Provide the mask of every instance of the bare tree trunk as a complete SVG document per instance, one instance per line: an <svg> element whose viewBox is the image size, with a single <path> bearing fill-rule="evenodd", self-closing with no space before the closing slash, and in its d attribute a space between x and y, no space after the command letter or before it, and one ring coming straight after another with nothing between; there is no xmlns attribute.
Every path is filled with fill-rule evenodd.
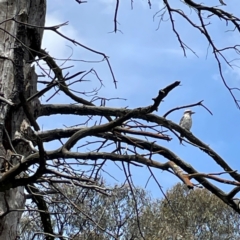
<svg viewBox="0 0 240 240"><path fill-rule="evenodd" d="M31 25L40 26L44 26L45 20L46 4L45 0L0 0L0 99L0 174L1 178L8 174L7 170L20 161L22 156L28 155L31 151L28 143L24 141L24 137L30 130L28 121L22 109L19 99L19 94L24 94L26 98L36 92L37 77L31 64L35 57L36 53L40 48L43 31L41 28L31 27ZM24 187L11 188L11 183L8 185L0 185L0 239L16 239L18 234L18 224L22 214L21 211L10 212L11 210L20 209L24 209L25 202L24 191ZM35 100L30 103L32 111L39 100ZM21 24L21 22L29 24Z"/></svg>

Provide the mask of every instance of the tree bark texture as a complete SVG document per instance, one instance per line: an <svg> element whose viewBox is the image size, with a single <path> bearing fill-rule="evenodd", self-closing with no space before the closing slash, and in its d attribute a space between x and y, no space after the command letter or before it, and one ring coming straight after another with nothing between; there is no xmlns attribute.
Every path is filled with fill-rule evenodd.
<svg viewBox="0 0 240 240"><path fill-rule="evenodd" d="M45 23L46 0L0 0L0 99L0 177L4 176L12 166L20 161L22 156L28 155L31 151L24 138L31 130L29 123L23 111L19 97L21 93L27 98L37 92L37 75L35 74L34 67L31 65L36 55L36 51L40 50L43 32L43 28L39 28L35 26L43 27ZM6 185L0 187L0 239L17 239L18 233L18 224L23 211L12 211L10 210L24 209L25 204L24 191L24 187L19 187L12 189ZM34 116L34 110L39 101L36 99L28 103Z"/></svg>

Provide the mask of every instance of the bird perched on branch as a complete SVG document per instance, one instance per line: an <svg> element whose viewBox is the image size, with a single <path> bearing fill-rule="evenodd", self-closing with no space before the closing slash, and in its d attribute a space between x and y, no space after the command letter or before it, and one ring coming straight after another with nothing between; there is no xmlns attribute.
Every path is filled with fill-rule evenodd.
<svg viewBox="0 0 240 240"><path fill-rule="evenodd" d="M187 110L186 111L185 109L184 114L180 121L179 125L183 128L189 131L191 129L192 123L192 119L191 115L195 113L196 112L194 112L189 109ZM180 137L182 138L183 136L181 135Z"/></svg>

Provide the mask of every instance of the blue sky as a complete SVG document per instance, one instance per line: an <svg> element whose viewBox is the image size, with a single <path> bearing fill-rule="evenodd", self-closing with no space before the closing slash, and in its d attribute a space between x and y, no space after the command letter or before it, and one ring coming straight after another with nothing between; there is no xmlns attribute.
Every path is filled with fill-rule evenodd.
<svg viewBox="0 0 240 240"><path fill-rule="evenodd" d="M132 108L150 105L160 89L177 80L181 80L181 86L171 92L159 108L157 114L162 115L171 108L194 103L203 100L205 105L213 112L213 116L201 107L195 107L196 114L194 115L192 131L194 135L210 146L224 158L233 169L240 169L239 161L240 151L240 128L239 123L240 113L227 90L223 85L218 72L217 64L210 50L207 55L207 42L200 34L179 17L175 16L176 25L184 42L196 52L198 58L188 50L186 58L173 32L169 20L162 23L157 31L158 17L153 22L153 16L161 6L161 1L152 1L152 9L148 8L147 1L134 1L134 9L131 10L130 1L120 1L118 19L120 32L112 34L115 0L88 1L88 3L79 5L74 1L68 1L50 0L48 4L46 27L69 21L68 25L61 28L60 31L69 37L96 50L103 52L109 57L116 78L118 82L116 90L106 63L88 64L81 62L66 62L63 67L75 66L65 71L72 74L77 71L95 69L103 81L104 86L98 95L109 98L116 97L128 99L126 101L118 100L107 102L107 106ZM168 147L184 160L189 163L200 172L218 172L223 171L211 158L198 149L188 145L181 146L178 139L174 138L171 142L158 141L158 144ZM101 60L101 56L95 55L62 39L51 31L45 31L42 47L46 49L51 55L57 58L64 58L68 57L85 60ZM239 35L233 32L226 32L225 22L214 17L209 27L215 43L221 47L239 43ZM51 129L56 127L62 128L64 123L69 126L80 123L82 117L53 116L50 122L49 118L41 118L39 122L43 130ZM226 80L233 87L240 87L240 70L230 68L223 64L223 68ZM168 173L158 170L153 170L164 190L180 180ZM149 172L141 168L132 168L133 177L135 184L144 187L149 176ZM91 82L78 84L77 91L88 91L100 85L94 77ZM232 0L225 9L239 16L240 12L240 3L236 0ZM107 167L121 183L124 179L124 173L120 171L113 164L108 163ZM160 191L152 179L148 186L153 196L161 196ZM68 103L70 99L63 95L59 95L52 99L53 103ZM178 123L182 115L183 110L173 112L168 118ZM194 13L180 2L175 2L175 7L183 7L188 15L194 17ZM227 56L231 59L236 58L233 52L225 52ZM50 92L42 99L43 104L50 95ZM166 159L160 157L155 159L165 163ZM50 144L47 148L54 148L57 144ZM114 184L114 180L106 176L107 180ZM230 190L229 186L222 186L224 190Z"/></svg>

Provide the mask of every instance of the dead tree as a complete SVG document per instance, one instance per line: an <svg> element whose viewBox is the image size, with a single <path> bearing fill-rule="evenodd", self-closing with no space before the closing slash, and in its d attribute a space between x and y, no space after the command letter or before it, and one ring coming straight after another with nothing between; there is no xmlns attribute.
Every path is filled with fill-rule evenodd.
<svg viewBox="0 0 240 240"><path fill-rule="evenodd" d="M0 230L0 239L16 239L17 235L17 229L20 218L25 205L24 188L24 184L18 184L17 181L26 181L26 172L20 170L17 174L10 174L14 167L21 166L24 160L32 151L30 142L25 138L31 130L31 122L34 118L34 113L33 109L39 104L37 97L31 101L26 100L30 97L37 91L37 76L34 69L31 64L36 55L36 52L40 50L43 31L43 27L45 22L45 12L46 8L45 1L28 1L22 0L20 1L0 1L0 7L1 11L0 18L0 43L0 63L1 71L0 75L1 101L0 105L1 109L0 124L0 153L1 157L0 164L1 174L0 207L1 211ZM37 139L39 149L43 152L42 141ZM32 176L32 180L40 177L41 173L37 173ZM29 116L32 116L31 121L26 115L26 111ZM44 162L41 162L41 168L44 168ZM39 26L39 28L30 27L35 25ZM11 211L18 209L21 211Z"/></svg>
<svg viewBox="0 0 240 240"><path fill-rule="evenodd" d="M191 106L204 106L201 100L197 103L175 108L160 117L157 111L162 101L172 91L181 84L178 80L167 86L160 86L151 106L140 106L136 108L113 108L105 106L106 98L101 98L101 106L95 106L93 102L97 98L90 98L85 95L76 91L84 79L93 73L101 83L99 76L94 70L86 71L82 69L71 75L64 75L64 71L47 51L41 49L41 43L43 30L52 31L73 43L77 46L102 56L112 75L113 81L117 83L110 61L106 55L60 33L58 29L67 23L48 27L44 26L46 6L46 2L42 0L26 1L27 0L13 1L0 1L0 65L1 69L0 124L0 167L1 171L0 186L0 202L1 206L0 239L16 239L18 223L25 206L25 189L37 207L43 228L42 232L35 233L49 239L63 236L63 232L56 233L51 224L51 216L46 199L49 194L59 193L68 202L81 211L57 185L63 183L85 188L90 188L103 194L108 194L108 190L101 185L101 172L104 168L107 161L119 162L131 189L132 184L131 177L131 167L147 166L151 175L155 179L151 169L155 168L166 171L175 175L190 188L201 185L213 193L227 204L240 213L238 202L234 197L240 189L240 174L234 169L212 149L192 134L167 118L172 111ZM190 143L201 150L220 166L225 174L229 175L231 180L218 177L221 173L210 174L199 172L170 149L161 145L162 141L171 141L173 137L180 139L180 133ZM79 116L79 126L41 131L36 119L47 115L50 122L52 116L58 114ZM216 7L208 7L189 1L184 2L197 11L202 21L201 13L206 11L233 24L239 32L239 19ZM68 97L72 102L68 104L41 104L39 99L48 92L53 93L52 98L57 93ZM232 185L233 189L230 193L226 193L209 180ZM32 63L41 68L47 80L39 81ZM44 144L58 140L61 145L51 150L46 150ZM164 10L170 13L175 12L185 17L181 11L174 10L166 0ZM208 39L216 57L221 56L226 49L221 50L215 48L212 42ZM195 26L189 19L188 22L208 37L204 23L200 26ZM47 64L48 70L40 65L40 60ZM37 83L45 85L37 91ZM96 227L104 231L106 230L96 223ZM229 47L237 51L238 46ZM182 48L186 47L179 38ZM92 217L86 214L90 222ZM110 237L115 238L109 231ZM160 156L162 161L156 160Z"/></svg>

